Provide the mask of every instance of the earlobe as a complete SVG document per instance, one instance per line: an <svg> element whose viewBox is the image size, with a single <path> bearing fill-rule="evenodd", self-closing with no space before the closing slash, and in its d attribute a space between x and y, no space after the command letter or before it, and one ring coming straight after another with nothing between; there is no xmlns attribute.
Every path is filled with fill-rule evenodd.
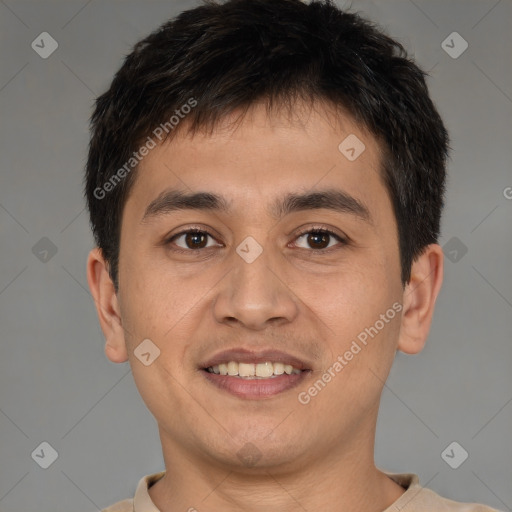
<svg viewBox="0 0 512 512"><path fill-rule="evenodd" d="M437 244L432 244L426 247L424 251L412 264L410 282L406 285L403 295L403 309L400 332L397 349L408 354L416 354L423 349L429 332L434 311L436 300L442 284L443 276L443 264L444 258L442 248Z"/></svg>
<svg viewBox="0 0 512 512"><path fill-rule="evenodd" d="M94 300L101 328L105 337L106 342L105 347L105 354L110 361L119 363L127 361L128 357L124 335L124 331L122 327L120 311L118 300L114 285L108 271L108 266L103 257L102 251L97 247L89 253L87 264L87 277L90 290Z"/></svg>

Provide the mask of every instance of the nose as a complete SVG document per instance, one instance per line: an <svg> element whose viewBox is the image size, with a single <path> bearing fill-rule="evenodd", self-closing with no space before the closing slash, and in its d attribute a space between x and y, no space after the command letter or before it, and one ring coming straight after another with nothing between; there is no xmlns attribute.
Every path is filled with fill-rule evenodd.
<svg viewBox="0 0 512 512"><path fill-rule="evenodd" d="M291 323L298 314L298 299L290 288L287 282L286 270L276 264L276 260L271 261L270 252L264 248L262 253L253 261L249 263L236 253L233 254L233 268L222 282L222 286L214 302L214 316L219 323L238 323L252 330L261 330L268 328L269 324Z"/></svg>

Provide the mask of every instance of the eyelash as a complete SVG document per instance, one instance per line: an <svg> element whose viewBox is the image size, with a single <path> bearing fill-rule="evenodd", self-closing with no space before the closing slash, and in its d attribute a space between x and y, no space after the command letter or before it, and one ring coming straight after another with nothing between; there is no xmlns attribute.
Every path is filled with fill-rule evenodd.
<svg viewBox="0 0 512 512"><path fill-rule="evenodd" d="M296 235L295 240L306 234L325 234L333 237L339 241L341 246L349 245L349 240L346 238L325 227L310 227L300 232ZM214 239L216 238L204 229L196 228L191 228L175 234L164 242L164 245L169 245L176 239L183 235L194 233L204 234ZM179 248L172 248L172 252L183 253L191 253L211 249L211 247L196 249L185 249L177 247ZM308 249L298 248L315 253L330 253L334 248L334 250L338 247L328 247L330 248L318 249Z"/></svg>

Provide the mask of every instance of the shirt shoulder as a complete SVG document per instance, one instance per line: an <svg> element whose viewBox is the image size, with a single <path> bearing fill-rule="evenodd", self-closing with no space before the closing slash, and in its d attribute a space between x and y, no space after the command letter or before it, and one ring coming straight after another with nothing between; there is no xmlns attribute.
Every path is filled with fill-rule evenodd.
<svg viewBox="0 0 512 512"><path fill-rule="evenodd" d="M134 508L133 507L133 499L125 499L114 504L102 510L101 512L133 512Z"/></svg>
<svg viewBox="0 0 512 512"><path fill-rule="evenodd" d="M462 502L457 502L443 497L431 490L426 488L421 488L421 492L418 493L418 496L416 506L411 506L409 510L419 512L435 510L441 512L500 512L495 509L482 504ZM414 498L411 503L414 504Z"/></svg>
<svg viewBox="0 0 512 512"><path fill-rule="evenodd" d="M383 512L395 512L406 507L407 512L431 512L435 510L437 512L500 512L500 511L482 504L459 502L443 497L430 489L421 486L417 475L413 474L394 474L386 472L387 475L400 485L406 489L405 493L387 509Z"/></svg>
<svg viewBox="0 0 512 512"><path fill-rule="evenodd" d="M159 511L152 501L148 491L150 487L165 475L165 471L160 471L162 472L155 473L142 477L137 485L134 497L130 499L126 499L115 503L104 509L100 512L159 512Z"/></svg>

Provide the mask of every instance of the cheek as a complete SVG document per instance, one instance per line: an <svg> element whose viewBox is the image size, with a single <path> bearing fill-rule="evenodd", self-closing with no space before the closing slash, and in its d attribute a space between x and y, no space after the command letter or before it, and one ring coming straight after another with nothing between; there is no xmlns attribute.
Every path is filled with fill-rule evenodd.
<svg viewBox="0 0 512 512"><path fill-rule="evenodd" d="M157 360L159 365L170 371L172 375L181 375L182 371L181 364L186 358L194 338L191 334L198 330L198 315L204 308L207 293L213 286L198 280L188 283L178 276L168 274L164 276L158 269L140 263L138 272L129 275L122 292L121 314L125 331L125 338L132 364L138 367L139 363L134 354L134 350L145 338L150 340L161 350ZM162 369L158 378L166 378L166 372ZM142 379L146 379L147 373L142 373L144 369L139 372ZM147 376L151 380L154 376Z"/></svg>
<svg viewBox="0 0 512 512"><path fill-rule="evenodd" d="M385 265L373 260L371 264L351 267L336 274L314 287L314 293L310 289L306 292L311 305L324 321L338 333L348 334L346 328L364 328L370 322L372 323L392 305L395 294L387 275Z"/></svg>
<svg viewBox="0 0 512 512"><path fill-rule="evenodd" d="M140 395L146 406L153 415L169 431L178 431L183 427L182 418L190 417L197 412L194 406L190 404L190 396L183 393L183 379L175 376L176 372L169 365L169 361L164 359L163 351L161 356L151 365L147 367L134 360L132 367L133 378Z"/></svg>
<svg viewBox="0 0 512 512"><path fill-rule="evenodd" d="M183 298L181 287L172 285L172 280L163 275L162 269L157 268L150 259L141 251L134 250L130 247L124 247L124 254L119 263L119 272L120 292L122 297L123 315L137 333L143 336L162 334L157 331L158 325L172 312L176 311Z"/></svg>
<svg viewBox="0 0 512 512"><path fill-rule="evenodd" d="M368 378L368 367L375 367L376 371L391 364L393 359L400 326L400 313L396 311L400 306L400 291L396 284L396 276L387 271L385 259L380 262L374 260L371 265L365 264L328 281L324 285L316 287L316 292L309 295L309 306L319 317L318 324L325 334L325 348L328 354L327 366L334 363L338 357L347 354L347 367L342 371L346 375L351 374L351 379ZM330 328L325 329L324 324Z"/></svg>
<svg viewBox="0 0 512 512"><path fill-rule="evenodd" d="M319 395L316 405L320 411L325 407L329 408L341 423L349 411L352 416L364 415L375 405L394 359L400 326L400 304L391 287L384 280L378 282L367 275L353 280L348 280L338 287L331 285L335 290L318 296L318 300L322 302L322 308L317 306L316 311L321 311L319 325L326 334L323 342L326 358L323 362L323 368L316 376L315 383L318 379L330 382L324 387L321 383L303 391ZM324 329L322 324L327 324L330 329Z"/></svg>

